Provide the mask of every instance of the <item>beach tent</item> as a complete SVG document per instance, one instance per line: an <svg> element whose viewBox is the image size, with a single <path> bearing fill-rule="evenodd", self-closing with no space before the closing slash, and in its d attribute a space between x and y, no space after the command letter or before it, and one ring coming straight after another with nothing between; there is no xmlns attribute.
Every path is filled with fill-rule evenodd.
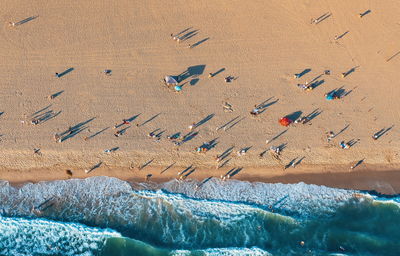
<svg viewBox="0 0 400 256"><path fill-rule="evenodd" d="M170 86L174 86L178 85L178 82L171 76L166 76L164 80L166 84L166 85Z"/></svg>
<svg viewBox="0 0 400 256"><path fill-rule="evenodd" d="M292 123L292 119L291 121L288 117L284 117L280 119L279 118L279 122L282 126L286 126L285 127L290 125Z"/></svg>

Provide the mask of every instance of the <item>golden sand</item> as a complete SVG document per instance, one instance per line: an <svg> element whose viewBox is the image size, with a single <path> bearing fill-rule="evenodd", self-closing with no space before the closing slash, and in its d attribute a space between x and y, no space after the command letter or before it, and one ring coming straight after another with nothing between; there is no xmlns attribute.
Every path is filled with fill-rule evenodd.
<svg viewBox="0 0 400 256"><path fill-rule="evenodd" d="M152 179L176 178L179 171L190 165L198 167L188 178L218 177L233 168L244 168L233 178L280 182L283 175L305 175L290 181L307 180L308 175L320 173L319 183L342 182L355 175L345 175L340 179L332 179L323 175L332 172L386 171L398 169L400 161L399 121L400 117L399 89L400 41L399 6L397 1L305 1L154 1L81 1L75 3L56 0L43 2L15 0L3 0L1 13L0 48L2 80L0 84L0 140L0 178L17 182L67 178L66 169L73 169L73 176L109 175L127 179L143 180L148 173L153 173ZM277 119L300 110L304 116L314 111L321 113L307 124L297 124L287 128L280 126ZM178 147L165 137L178 132L184 135L189 132L188 126L210 115L211 119L195 129L198 135ZM161 81L166 75L178 75L186 71L190 73L183 83L182 93L175 93L165 87ZM278 163L267 153L261 159L258 155L270 147L286 144ZM53 137L81 123L80 132L57 144ZM234 146L226 165L216 171L215 156ZM114 124L138 115L121 136L115 137ZM29 125L34 113L45 108L39 115L46 113L57 116L37 125ZM347 95L339 100L327 101L324 96L327 92L341 87ZM204 155L196 153L195 148L216 138L217 145ZM302 91L296 84L317 81L321 83L311 91ZM249 114L252 109L267 100L264 113L254 117ZM337 133L348 125L347 129L327 144L325 133L331 131ZM339 149L339 141L358 141L349 150ZM376 131L393 127L376 141L371 138ZM282 168L296 158L304 160L295 168ZM162 132L160 140L149 138L147 134L157 129ZM368 177L370 184L380 179L366 172L361 177ZM101 166L88 174L83 171L100 162ZM173 163L175 167L161 175L159 171ZM236 151L251 146L245 155L238 156ZM284 134L268 144L264 143L287 129ZM228 75L237 78L229 84L223 80ZM133 170L151 160L150 164L138 172ZM170 37L171 33L181 37L179 44ZM311 69L298 79L293 76L307 69ZM114 147L120 148L111 154L103 151ZM349 168L361 159L363 164L353 169ZM232 112L223 107L226 102L232 106ZM310 21L324 15L316 24ZM55 72L60 74L69 70L66 74L55 78ZM108 76L102 72L108 69L113 72ZM33 154L35 147L42 154ZM227 127L220 128L233 119ZM330 75L322 74L329 69Z"/></svg>

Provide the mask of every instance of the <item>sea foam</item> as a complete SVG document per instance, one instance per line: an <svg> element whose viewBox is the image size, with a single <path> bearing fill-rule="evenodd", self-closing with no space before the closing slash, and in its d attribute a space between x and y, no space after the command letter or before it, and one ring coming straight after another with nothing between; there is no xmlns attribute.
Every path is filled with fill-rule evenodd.
<svg viewBox="0 0 400 256"><path fill-rule="evenodd" d="M295 184L276 184L254 183L232 180L223 182L218 179L211 179L203 183L192 181L182 182L175 180L162 184L137 184L133 187L147 187L148 191L133 189L129 183L115 178L103 177L94 177L82 180L74 179L63 181L41 182L37 184L27 184L20 188L15 188L3 181L0 185L0 209L3 216L13 217L20 216L35 218L39 217L67 222L76 222L103 228L112 228L129 237L158 246L185 249L205 250L209 248L229 247L236 248L275 248L275 252L283 244L297 247L305 231L312 230L313 223L326 222L346 205L363 206L358 202L374 200L368 194L357 191L331 188L301 183ZM320 230L318 236L313 236L313 240L308 242L319 248L326 246L319 243L319 235L324 236L325 230Z"/></svg>
<svg viewBox="0 0 400 256"><path fill-rule="evenodd" d="M70 223L61 223L53 221L38 219L10 218L0 217L0 255L12 255L16 256L31 255L75 255L88 256L101 250L107 238L112 237L120 237L120 234L114 231L87 227L83 225Z"/></svg>
<svg viewBox="0 0 400 256"><path fill-rule="evenodd" d="M195 181L182 182L177 180L173 180L162 185L163 190L173 193L180 193L192 198L198 198L236 202L243 202L249 204L256 204L286 215L293 215L299 217L310 218L321 215L334 213L336 209L354 197L357 191L351 190L339 189L316 185L310 185L303 183L289 184L250 182L235 180L222 181L218 179L214 178L202 184Z"/></svg>
<svg viewBox="0 0 400 256"><path fill-rule="evenodd" d="M175 251L170 254L172 256L185 256L192 255L197 253L206 256L271 256L271 254L263 250L253 247L255 248L215 248L198 251L179 250Z"/></svg>

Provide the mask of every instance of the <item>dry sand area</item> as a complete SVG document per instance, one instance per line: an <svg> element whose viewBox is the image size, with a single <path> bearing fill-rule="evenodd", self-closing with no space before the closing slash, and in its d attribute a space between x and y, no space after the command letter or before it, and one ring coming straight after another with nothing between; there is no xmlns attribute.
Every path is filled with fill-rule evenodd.
<svg viewBox="0 0 400 256"><path fill-rule="evenodd" d="M178 172L191 165L197 169L185 177L202 179L211 176L219 176L233 168L244 168L232 178L282 182L306 181L353 188L359 176L367 179L360 188L378 189L383 187L392 192L400 193L400 185L393 183L397 173L386 171L399 169L400 129L399 76L400 54L400 6L396 0L276 1L162 1L158 0L136 1L43 1L3 0L1 7L0 55L1 59L0 122L1 144L0 159L0 178L18 182L68 178L65 169L71 169L75 178L93 175L109 175L126 179L141 180L151 172L154 180L176 178ZM307 124L299 124L286 128L277 123L279 118L297 111L307 115L315 110L321 113ZM188 126L210 115L211 119L197 128L197 136L178 147L165 137L180 131L182 135L189 133ZM260 159L259 154L271 146L278 146L285 143L281 158L284 165L296 158L304 160L296 167L284 170L268 153ZM167 89L160 80L167 75L178 75L185 71L189 73L180 94ZM32 114L43 109L42 113L60 113L53 118L37 125L22 124L21 120L30 120ZM85 121L81 126L82 131L59 144L54 141L53 136ZM113 125L139 114L122 136L115 138ZM214 157L233 146L233 151L224 167L216 170ZM348 94L339 100L327 101L323 94L340 87ZM315 79L322 83L310 92L303 91L295 85ZM260 116L252 117L249 113L255 105L267 100L270 104ZM217 145L205 154L195 153L195 148L215 138ZM333 172L353 172L348 175L307 179L313 173L327 174ZM324 134L331 130L336 133L350 125L329 144ZM345 151L338 146L341 141L358 140L355 145ZM377 140L370 138L374 133L384 128L393 128ZM160 141L149 138L146 134L157 129L162 132ZM235 111L226 113L221 105L228 101ZM251 147L244 156L236 156L237 149ZM183 40L178 44L169 35L179 33ZM83 171L100 162L101 166L88 174ZM237 117L226 130L215 129ZM285 133L267 145L265 141L288 129ZM364 158L363 163L352 171L349 166ZM311 70L296 80L293 75L307 69ZM316 24L310 22L324 14L328 17ZM224 78L231 75L238 79L226 84ZM107 154L102 151L119 146L117 151ZM53 75L71 69L73 70L58 78ZM106 69L113 70L110 77L101 72ZM222 69L220 73L211 78L207 75ZM41 155L32 153L34 148L40 148ZM47 97L58 92L62 92L52 100ZM160 174L163 169L173 163L173 167ZM304 178L289 178L302 173ZM319 76L328 69L332 74ZM141 170L136 167L152 162ZM345 78L340 75L353 69ZM377 171L383 175L369 174ZM17 23L13 28L8 22ZM361 19L358 13L366 13Z"/></svg>

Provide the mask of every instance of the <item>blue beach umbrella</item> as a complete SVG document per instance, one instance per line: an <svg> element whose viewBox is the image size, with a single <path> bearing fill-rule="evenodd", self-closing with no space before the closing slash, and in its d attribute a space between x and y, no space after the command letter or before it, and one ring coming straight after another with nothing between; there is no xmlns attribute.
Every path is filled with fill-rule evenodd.
<svg viewBox="0 0 400 256"><path fill-rule="evenodd" d="M334 98L334 93L330 93L326 95L326 100L333 100Z"/></svg>

